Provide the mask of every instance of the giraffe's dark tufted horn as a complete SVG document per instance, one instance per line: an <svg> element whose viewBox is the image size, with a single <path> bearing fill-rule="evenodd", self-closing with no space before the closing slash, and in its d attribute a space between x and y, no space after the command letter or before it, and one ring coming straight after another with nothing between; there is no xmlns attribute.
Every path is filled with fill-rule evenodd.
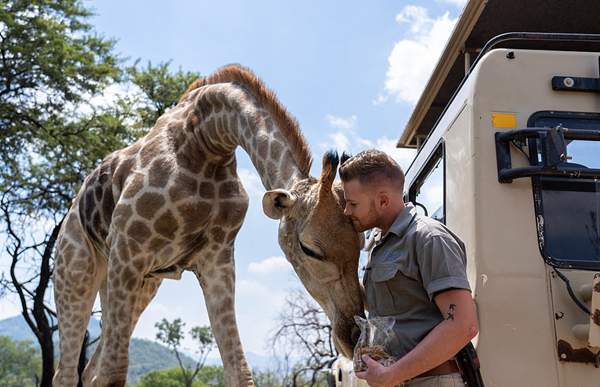
<svg viewBox="0 0 600 387"><path fill-rule="evenodd" d="M332 150L328 150L325 154L323 158L323 167L320 182L321 180L320 193L329 193L336 176L337 167L339 163L339 157L336 151Z"/></svg>
<svg viewBox="0 0 600 387"><path fill-rule="evenodd" d="M343 165L348 159L352 157L353 156L345 151L342 154L340 162L340 165Z"/></svg>

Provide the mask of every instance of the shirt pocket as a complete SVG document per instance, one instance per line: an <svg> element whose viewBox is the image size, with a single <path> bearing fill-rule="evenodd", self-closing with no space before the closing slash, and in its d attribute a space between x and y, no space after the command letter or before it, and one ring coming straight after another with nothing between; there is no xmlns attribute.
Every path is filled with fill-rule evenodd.
<svg viewBox="0 0 600 387"><path fill-rule="evenodd" d="M405 278L396 265L384 265L371 268L371 276L374 292L372 299L367 301L374 303L376 314L383 316L395 315L407 312L411 306L411 298L407 291L404 282Z"/></svg>

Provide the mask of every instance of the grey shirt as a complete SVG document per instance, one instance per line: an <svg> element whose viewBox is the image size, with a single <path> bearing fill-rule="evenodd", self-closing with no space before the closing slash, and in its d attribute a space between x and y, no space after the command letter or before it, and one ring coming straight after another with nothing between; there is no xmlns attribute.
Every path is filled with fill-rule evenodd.
<svg viewBox="0 0 600 387"><path fill-rule="evenodd" d="M466 273L466 255L463 242L444 225L438 221L418 214L412 204L408 203L406 207L399 215L386 235L379 240L372 252L365 273L363 281L365 286L370 317L383 316L393 316L396 321L394 328L395 335L389 347L392 356L400 358L410 351L438 324L447 316L443 316L433 299L437 293L451 289L470 289Z"/></svg>

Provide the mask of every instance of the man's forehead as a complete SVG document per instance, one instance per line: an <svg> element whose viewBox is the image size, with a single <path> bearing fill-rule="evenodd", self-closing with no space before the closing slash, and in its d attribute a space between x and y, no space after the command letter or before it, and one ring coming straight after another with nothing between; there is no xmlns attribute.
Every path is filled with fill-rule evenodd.
<svg viewBox="0 0 600 387"><path fill-rule="evenodd" d="M363 192L362 192L360 184L357 179L355 179L345 182L343 182L344 196L347 202L348 201L356 201Z"/></svg>

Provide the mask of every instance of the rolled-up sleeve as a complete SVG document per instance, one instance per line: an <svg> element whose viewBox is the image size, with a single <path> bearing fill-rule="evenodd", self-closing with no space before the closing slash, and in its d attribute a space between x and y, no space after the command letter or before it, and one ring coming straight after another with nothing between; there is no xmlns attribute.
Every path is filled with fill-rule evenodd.
<svg viewBox="0 0 600 387"><path fill-rule="evenodd" d="M448 235L441 235L432 235L423 245L417 255L423 284L431 301L436 293L453 288L470 290L470 286L466 274L466 257L464 251L455 239Z"/></svg>

